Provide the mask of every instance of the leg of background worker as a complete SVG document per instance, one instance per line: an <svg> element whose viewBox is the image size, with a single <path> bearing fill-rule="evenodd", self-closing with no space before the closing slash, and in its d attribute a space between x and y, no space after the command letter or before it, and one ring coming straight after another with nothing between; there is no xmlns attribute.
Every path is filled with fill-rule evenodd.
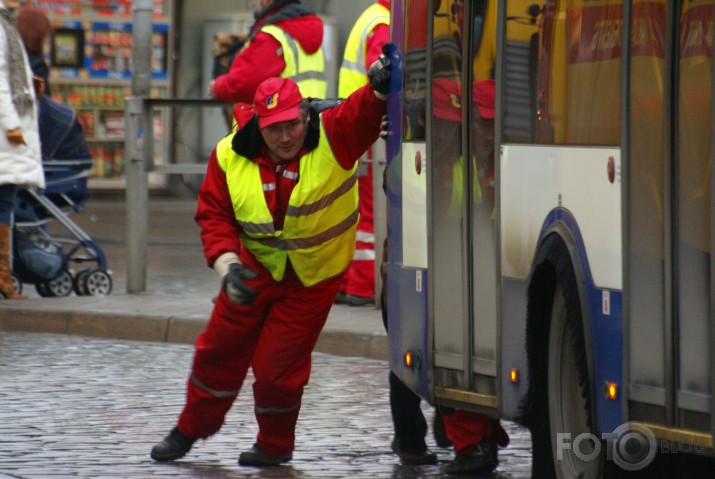
<svg viewBox="0 0 715 479"><path fill-rule="evenodd" d="M221 291L216 301L212 315L205 330L197 339L191 375L188 381L187 401L178 423L178 428L181 433L193 439L205 438L217 432L223 424L225 415L230 408L243 383L257 343L263 316L263 310L266 305L263 296L251 306L239 305L231 302L225 292Z"/></svg>
<svg viewBox="0 0 715 479"><path fill-rule="evenodd" d="M252 365L255 381L253 388L255 401L255 412L259 427L257 446L262 453L275 457L289 458L294 448L295 428L299 413L304 386L308 383L311 365L311 354L326 320L341 280L337 278L328 279L309 288L303 287L293 272L288 270L284 279L272 294L277 298L270 306L267 318L262 328Z"/></svg>
<svg viewBox="0 0 715 479"><path fill-rule="evenodd" d="M366 173L358 177L359 204L360 218L357 228L356 246L352 261L345 275L345 283L341 288L345 293L345 303L352 306L374 305L374 278L375 258L373 208L372 163L366 162L361 167ZM368 157L372 156L368 149Z"/></svg>
<svg viewBox="0 0 715 479"><path fill-rule="evenodd" d="M425 440L427 429L427 424L420 405L422 399L406 386L394 373L389 372L389 392L390 406L394 429L394 438L392 444L392 449L400 458L402 464L433 464L437 462L437 456L428 449ZM381 310L383 323L387 332L388 327L387 318L387 306L385 302L384 290L381 296Z"/></svg>

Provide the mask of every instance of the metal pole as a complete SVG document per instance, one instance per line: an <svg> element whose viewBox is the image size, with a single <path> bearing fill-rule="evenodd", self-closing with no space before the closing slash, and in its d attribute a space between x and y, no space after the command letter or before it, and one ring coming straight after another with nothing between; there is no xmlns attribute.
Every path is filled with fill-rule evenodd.
<svg viewBox="0 0 715 479"><path fill-rule="evenodd" d="M143 98L149 98L151 90L151 64L152 0L136 0L133 4L133 60L132 97L128 99L125 117L127 134L125 151L127 160L125 173L126 179L127 233L127 294L140 293L146 291L147 236L148 214L148 183L146 167L146 159L144 153L147 149L143 145L143 131L141 127L143 119L146 115L151 115L151 111L146 112ZM145 141L152 141L151 137Z"/></svg>
<svg viewBox="0 0 715 479"><path fill-rule="evenodd" d="M133 14L133 59L132 94L136 96L149 97L151 92L151 47L152 25L152 0L135 0L132 8Z"/></svg>

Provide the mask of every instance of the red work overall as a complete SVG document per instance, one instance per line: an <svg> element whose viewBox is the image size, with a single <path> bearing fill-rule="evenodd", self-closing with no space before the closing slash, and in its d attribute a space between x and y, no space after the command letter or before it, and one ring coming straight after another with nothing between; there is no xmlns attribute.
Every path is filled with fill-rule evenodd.
<svg viewBox="0 0 715 479"><path fill-rule="evenodd" d="M273 456L285 456L293 451L296 425L304 387L308 382L311 365L311 352L323 327L340 284L341 277L334 277L307 288L302 285L289 264L284 279L277 283L266 273L253 280L246 280L247 285L260 291L258 299L250 306L235 304L221 291L206 329L197 340L191 375L188 381L187 402L178 422L179 431L192 438L206 438L219 430L244 381L249 366L251 365L255 379L253 387L256 417L259 427L257 443L260 451Z"/></svg>

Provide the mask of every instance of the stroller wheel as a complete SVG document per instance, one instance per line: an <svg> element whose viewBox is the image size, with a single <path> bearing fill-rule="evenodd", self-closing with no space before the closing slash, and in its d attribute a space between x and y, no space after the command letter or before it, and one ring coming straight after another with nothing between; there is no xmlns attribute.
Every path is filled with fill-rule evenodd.
<svg viewBox="0 0 715 479"><path fill-rule="evenodd" d="M62 297L68 296L73 290L73 281L72 276L70 272L64 269L58 276L51 280L47 282L47 289L51 294L51 296Z"/></svg>
<svg viewBox="0 0 715 479"><path fill-rule="evenodd" d="M23 285L21 281L18 278L18 277L13 274L12 277L12 281L13 287L16 293L18 294L22 294Z"/></svg>
<svg viewBox="0 0 715 479"><path fill-rule="evenodd" d="M77 296L83 296L88 295L85 286L85 279L87 275L91 270L84 269L80 271L74 276L73 285L74 290Z"/></svg>
<svg viewBox="0 0 715 479"><path fill-rule="evenodd" d="M101 296L110 294L112 287L112 280L110 274L103 270L95 269L89 271L85 274L82 277L83 288L86 295Z"/></svg>
<svg viewBox="0 0 715 479"><path fill-rule="evenodd" d="M37 293L42 297L52 297L53 295L49 290L47 281L41 281L37 283L35 283L35 288Z"/></svg>

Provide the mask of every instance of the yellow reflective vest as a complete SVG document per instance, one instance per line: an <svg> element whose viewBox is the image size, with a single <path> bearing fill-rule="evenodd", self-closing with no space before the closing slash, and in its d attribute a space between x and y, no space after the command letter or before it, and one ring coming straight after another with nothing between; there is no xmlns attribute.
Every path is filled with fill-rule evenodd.
<svg viewBox="0 0 715 479"><path fill-rule="evenodd" d="M286 65L280 77L293 79L298 85L303 98L327 98L327 81L325 73L325 58L322 46L313 55L308 55L294 38L282 29L274 25L262 26L261 31L272 36L281 44L284 60Z"/></svg>
<svg viewBox="0 0 715 479"><path fill-rule="evenodd" d="M344 272L352 258L359 215L356 167L346 170L338 163L331 150L321 121L318 146L300 159L299 180L291 193L282 231L275 229L273 219L265 198L258 164L236 153L232 147L233 134L220 141L217 146L217 160L226 175L226 179L236 218L241 228L241 242L270 273L275 281L283 280L288 259L301 282L307 287Z"/></svg>
<svg viewBox="0 0 715 479"><path fill-rule="evenodd" d="M365 10L355 23L348 38L342 63L339 74L338 97L346 98L357 89L365 85L368 81L366 65L367 41L368 36L376 26L382 24L389 25L390 15L389 9L380 4L376 3Z"/></svg>

